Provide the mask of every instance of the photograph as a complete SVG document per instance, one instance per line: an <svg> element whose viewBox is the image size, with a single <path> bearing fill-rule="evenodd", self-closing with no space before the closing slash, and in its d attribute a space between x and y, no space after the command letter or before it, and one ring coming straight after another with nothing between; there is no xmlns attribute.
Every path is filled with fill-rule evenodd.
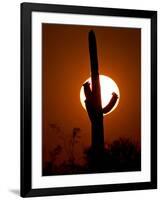
<svg viewBox="0 0 161 200"><path fill-rule="evenodd" d="M73 25L51 24L43 23L42 26L42 143L43 159L42 176L87 173L137 171L141 170L141 29L137 28L106 27L98 26L85 26Z"/></svg>

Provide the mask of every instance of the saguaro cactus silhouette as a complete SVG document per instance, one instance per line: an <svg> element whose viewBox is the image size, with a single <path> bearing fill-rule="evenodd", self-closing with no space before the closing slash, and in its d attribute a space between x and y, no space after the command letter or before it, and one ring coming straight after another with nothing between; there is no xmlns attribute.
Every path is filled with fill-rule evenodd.
<svg viewBox="0 0 161 200"><path fill-rule="evenodd" d="M112 109L116 102L118 97L116 93L112 93L112 97L108 105L105 106L105 108L102 108L101 97L100 83L99 76L98 64L97 51L96 40L94 32L91 30L89 33L89 38L88 36L89 44L89 48L91 67L91 88L89 82L87 82L83 85L84 87L85 98L86 97L85 103L89 118L90 118L92 131L92 142L91 147L92 151L96 157L97 157L101 156L104 151L104 135L103 118L103 114L107 113Z"/></svg>

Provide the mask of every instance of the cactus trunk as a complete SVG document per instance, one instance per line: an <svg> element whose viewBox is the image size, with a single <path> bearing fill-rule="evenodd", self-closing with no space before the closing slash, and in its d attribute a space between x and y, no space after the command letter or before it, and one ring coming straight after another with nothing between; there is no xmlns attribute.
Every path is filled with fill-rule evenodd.
<svg viewBox="0 0 161 200"><path fill-rule="evenodd" d="M97 52L96 39L93 31L90 31L89 34L89 49L91 65L91 76L92 88L92 92L93 102L95 110L95 113L91 122L92 130L92 149L94 152L99 154L102 153L102 152L104 148L104 137L103 118L102 108L101 97L100 83L99 76L98 63Z"/></svg>
<svg viewBox="0 0 161 200"><path fill-rule="evenodd" d="M104 135L103 118L103 114L109 113L117 101L118 97L117 93L112 92L112 97L109 103L103 108L102 109L101 97L101 93L99 75L98 64L97 51L96 40L95 35L93 31L89 31L89 50L91 66L91 88L89 82L87 82L83 85L84 87L84 91L86 99L85 102L86 108L91 122L92 136L92 143L91 145L95 160L97 161L101 159L103 155L104 149Z"/></svg>

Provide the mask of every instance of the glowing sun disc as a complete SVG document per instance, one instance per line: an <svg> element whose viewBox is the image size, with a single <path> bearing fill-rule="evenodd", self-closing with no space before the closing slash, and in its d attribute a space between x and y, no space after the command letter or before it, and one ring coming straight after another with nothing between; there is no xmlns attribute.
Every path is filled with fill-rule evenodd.
<svg viewBox="0 0 161 200"><path fill-rule="evenodd" d="M114 92L118 95L118 99L116 103L113 108L112 108L110 112L106 113L108 114L112 112L118 105L120 98L120 93L119 89L117 85L110 77L103 75L99 75L100 79L101 92L102 108L104 108L109 102L112 97L112 93ZM82 84L82 86L80 92L80 101L84 109L86 110L85 102L84 102L86 98L84 93L84 89ZM87 79L83 84L86 82L88 81L90 84L90 88L91 86L91 77Z"/></svg>

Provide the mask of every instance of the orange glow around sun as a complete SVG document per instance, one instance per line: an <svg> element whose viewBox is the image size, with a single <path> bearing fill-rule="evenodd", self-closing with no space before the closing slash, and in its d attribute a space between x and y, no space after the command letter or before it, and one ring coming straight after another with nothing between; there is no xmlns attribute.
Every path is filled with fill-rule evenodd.
<svg viewBox="0 0 161 200"><path fill-rule="evenodd" d="M108 114L111 113L118 105L120 98L120 93L119 89L117 85L110 77L103 75L99 75L100 77L101 94L102 104L102 108L104 108L109 102L112 97L112 93L114 92L118 95L118 99L116 103L110 112L106 114ZM84 89L82 85L80 92L80 101L84 109L86 110L85 103L86 102L84 102L86 98L84 93ZM88 81L90 84L91 87L91 78L88 78L84 83Z"/></svg>

